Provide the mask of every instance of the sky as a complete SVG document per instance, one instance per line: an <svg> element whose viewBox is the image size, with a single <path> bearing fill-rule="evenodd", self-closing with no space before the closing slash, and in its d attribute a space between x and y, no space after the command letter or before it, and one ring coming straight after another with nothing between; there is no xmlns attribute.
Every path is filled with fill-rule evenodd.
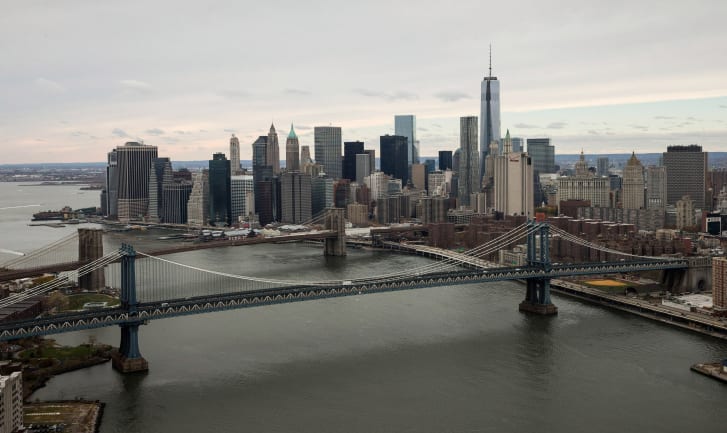
<svg viewBox="0 0 727 433"><path fill-rule="evenodd" d="M370 1L353 3L337 1L138 1L108 2L87 0L29 1L5 3L0 19L0 163L103 162L108 151L125 142L141 140L159 147L159 154L179 161L209 159L214 152L228 152L232 132L240 138L242 160L251 158L251 143L274 123L283 142L293 122L302 145L313 145L313 126L342 126L344 141L363 140L367 148L378 149L378 136L394 132L394 114L416 114L421 156L435 156L438 150L455 150L459 144L459 116L479 115L480 84L488 69L488 46L492 44L492 69L500 81L502 130L521 137L550 137L558 153L662 152L667 145L696 143L711 151L727 150L727 34L725 1L518 1Z"/></svg>

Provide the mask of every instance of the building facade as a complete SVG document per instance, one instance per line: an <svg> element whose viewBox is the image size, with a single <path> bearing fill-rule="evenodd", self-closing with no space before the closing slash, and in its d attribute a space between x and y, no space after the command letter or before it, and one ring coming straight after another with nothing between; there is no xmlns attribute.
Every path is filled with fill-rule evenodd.
<svg viewBox="0 0 727 433"><path fill-rule="evenodd" d="M356 181L357 177L356 167L357 155L364 154L364 143L360 141L353 142L344 142L344 153L342 171L342 178L348 179L352 181Z"/></svg>
<svg viewBox="0 0 727 433"><path fill-rule="evenodd" d="M644 170L643 166L633 152L623 171L622 198L622 207L625 209L640 209L645 208L645 193Z"/></svg>
<svg viewBox="0 0 727 433"><path fill-rule="evenodd" d="M478 186L483 177L488 176L492 177L492 174L485 172L485 168L484 161L490 151L490 144L494 141L498 143L498 150L500 145L501 132L500 125L500 84L496 76L492 76L491 63L488 76L484 77L481 86L481 103L480 126L479 137L480 135L480 153L478 159Z"/></svg>
<svg viewBox="0 0 727 433"><path fill-rule="evenodd" d="M193 184L187 206L187 216L189 225L202 226L209 224L209 174L208 170L204 170L193 175Z"/></svg>
<svg viewBox="0 0 727 433"><path fill-rule="evenodd" d="M342 177L342 161L341 157L342 149L342 135L340 127L326 126L318 126L314 128L314 150L316 163L322 164L324 172L333 178L338 179Z"/></svg>
<svg viewBox="0 0 727 433"><path fill-rule="evenodd" d="M684 195L681 199L677 201L675 206L676 214L676 225L677 229L682 229L695 226L696 222L695 217L695 202L688 195Z"/></svg>
<svg viewBox="0 0 727 433"><path fill-rule="evenodd" d="M231 188L231 171L230 162L223 153L215 153L212 160L209 160L209 185L210 189L209 208L209 217L211 225L222 226L231 224L231 196L230 192Z"/></svg>
<svg viewBox="0 0 727 433"><path fill-rule="evenodd" d="M9 433L14 432L23 431L23 392L22 373L17 371L7 375L0 376L0 431Z"/></svg>
<svg viewBox="0 0 727 433"><path fill-rule="evenodd" d="M355 181L360 184L364 184L364 178L372 173L371 161L370 154L362 153L356 155L356 177Z"/></svg>
<svg viewBox="0 0 727 433"><path fill-rule="evenodd" d="M382 172L397 179L401 179L402 184L406 185L409 179L409 165L407 162L407 156L408 148L407 137L395 135L380 136L380 146L381 168Z"/></svg>
<svg viewBox="0 0 727 433"><path fill-rule="evenodd" d="M164 206L161 214L161 218L164 223L173 224L188 224L188 206L189 200L193 186L189 181L181 181L164 184L162 193Z"/></svg>
<svg viewBox="0 0 727 433"><path fill-rule="evenodd" d="M278 135L274 126L272 123L268 134L266 152L266 159L267 165L271 166L275 175L280 174L280 165L279 146Z"/></svg>
<svg viewBox="0 0 727 433"><path fill-rule="evenodd" d="M407 138L407 165L411 165L413 163L418 163L419 159L419 155L418 142L416 138L416 115L395 115L395 136L402 136Z"/></svg>
<svg viewBox="0 0 727 433"><path fill-rule="evenodd" d="M289 171L300 171L300 161L299 140L295 132L292 123L291 128L286 141L286 169Z"/></svg>
<svg viewBox="0 0 727 433"><path fill-rule="evenodd" d="M713 301L713 307L715 314L724 316L727 315L727 258L721 257L714 257L712 260L712 279L713 291L712 295Z"/></svg>
<svg viewBox="0 0 727 433"><path fill-rule="evenodd" d="M467 117L460 117L460 164L458 169L459 177L459 191L458 196L462 205L470 205L470 195L480 191L480 160L477 145L478 118L474 116ZM498 97L498 129L499 127L499 95ZM499 137L499 130L496 136Z"/></svg>
<svg viewBox="0 0 727 433"><path fill-rule="evenodd" d="M157 158L157 147L146 145L136 142L127 142L123 146L119 146L114 150L116 165L114 176L117 182L114 189L117 193L117 216L120 221L141 220L147 215L149 200L149 172L153 165L153 161Z"/></svg>
<svg viewBox="0 0 727 433"><path fill-rule="evenodd" d="M663 164L666 168L666 182L667 204L674 204L684 196L688 194L694 202L695 208L704 209L706 204L705 195L707 184L707 176L708 154L702 151L702 147L697 145L690 145L686 146L667 146L667 152L663 153Z"/></svg>
<svg viewBox="0 0 727 433"><path fill-rule="evenodd" d="M280 176L281 190L282 214L280 219L282 223L293 224L298 224L306 222L311 219L311 176L298 172L285 172Z"/></svg>
<svg viewBox="0 0 727 433"><path fill-rule="evenodd" d="M512 151L512 146L508 131L503 144L503 155L495 157L494 176L494 209L507 215L519 215L534 216L533 208L534 204L533 190L534 184L533 176L534 176L532 163L527 153L517 152ZM486 207L491 207L490 203L486 203Z"/></svg>
<svg viewBox="0 0 727 433"><path fill-rule="evenodd" d="M241 171L240 152L240 148L239 139L233 133L230 139L230 159L231 169L232 175L237 175Z"/></svg>
<svg viewBox="0 0 727 433"><path fill-rule="evenodd" d="M664 209L667 205L666 176L666 167L662 166L649 166L647 169L647 192L646 207L650 209Z"/></svg>
<svg viewBox="0 0 727 433"><path fill-rule="evenodd" d="M554 147L550 143L550 138L527 138L527 152L531 158L534 170L539 172L541 174L552 173L556 173L555 162L555 156Z"/></svg>
<svg viewBox="0 0 727 433"><path fill-rule="evenodd" d="M250 213L254 213L254 176L250 175L237 175L231 177L231 221L234 223L238 222L242 219L246 219Z"/></svg>
<svg viewBox="0 0 727 433"><path fill-rule="evenodd" d="M576 164L574 176L564 177L558 178L557 182L558 186L557 198L559 209L561 202L572 200L585 200L589 202L591 207L610 207L610 183L608 178L604 177L595 177L588 169L583 152L581 152L580 159Z"/></svg>

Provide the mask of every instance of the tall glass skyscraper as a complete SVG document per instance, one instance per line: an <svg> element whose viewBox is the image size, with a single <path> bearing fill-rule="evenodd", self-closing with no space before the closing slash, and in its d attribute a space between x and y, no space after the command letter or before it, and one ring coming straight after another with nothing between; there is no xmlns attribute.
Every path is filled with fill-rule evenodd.
<svg viewBox="0 0 727 433"><path fill-rule="evenodd" d="M324 172L334 179L338 179L342 177L342 136L340 127L326 126L316 126L314 129L314 153L316 162L323 165Z"/></svg>
<svg viewBox="0 0 727 433"><path fill-rule="evenodd" d="M209 202L210 208L209 217L211 222L215 225L230 225L231 221L231 169L230 162L223 153L215 153L212 160L209 160L209 176L210 198Z"/></svg>
<svg viewBox="0 0 727 433"><path fill-rule="evenodd" d="M480 179L486 175L485 170L485 159L489 153L489 147L491 142L495 140L498 144L498 152L502 153L501 131L500 120L500 89L499 82L496 77L492 76L491 60L490 62L489 75L484 78L481 84L480 149L480 159L479 163L480 167ZM486 174L491 177L491 173Z"/></svg>
<svg viewBox="0 0 727 433"><path fill-rule="evenodd" d="M416 139L416 115L395 115L395 135L407 137L408 141L407 156L407 165L419 162L419 155L418 142Z"/></svg>
<svg viewBox="0 0 727 433"><path fill-rule="evenodd" d="M391 176L396 179L401 179L401 184L405 186L409 178L409 169L406 160L408 146L407 137L395 135L380 136L380 153L381 171L386 174Z"/></svg>

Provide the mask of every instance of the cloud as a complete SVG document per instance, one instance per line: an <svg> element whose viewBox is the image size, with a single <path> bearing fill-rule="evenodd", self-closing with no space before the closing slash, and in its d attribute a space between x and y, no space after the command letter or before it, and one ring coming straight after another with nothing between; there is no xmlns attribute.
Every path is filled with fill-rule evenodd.
<svg viewBox="0 0 727 433"><path fill-rule="evenodd" d="M234 133L236 133L236 130L234 129L224 129L223 132Z"/></svg>
<svg viewBox="0 0 727 433"><path fill-rule="evenodd" d="M223 90L216 92L221 96L228 99L243 99L248 98L253 95L249 92L244 90L240 90L226 89L228 90Z"/></svg>
<svg viewBox="0 0 727 433"><path fill-rule="evenodd" d="M65 87L54 81L44 78L40 77L35 80L35 85L39 88L47 92L52 93L62 93L66 92Z"/></svg>
<svg viewBox="0 0 727 433"><path fill-rule="evenodd" d="M461 99L468 99L472 96L466 93L458 91L443 91L435 94L434 96L439 99L445 102L453 102L457 101Z"/></svg>
<svg viewBox="0 0 727 433"><path fill-rule="evenodd" d="M655 116L654 119L659 120L671 120L676 118L672 116L671 116Z"/></svg>
<svg viewBox="0 0 727 433"><path fill-rule="evenodd" d="M598 131L594 130L590 130L589 129L588 134L593 135L600 135Z"/></svg>
<svg viewBox="0 0 727 433"><path fill-rule="evenodd" d="M313 129L313 127L308 125L302 125L294 124L294 129L297 130L301 131L305 130L309 130Z"/></svg>
<svg viewBox="0 0 727 433"><path fill-rule="evenodd" d="M366 89L358 88L360 89L354 89L354 92L368 97L377 97L382 98L389 101L404 100L415 100L419 98L416 94L406 91L400 91L393 93L388 93Z"/></svg>
<svg viewBox="0 0 727 433"><path fill-rule="evenodd" d="M648 127L643 125L631 124L630 127L636 129L643 131L648 131L649 128Z"/></svg>
<svg viewBox="0 0 727 433"><path fill-rule="evenodd" d="M547 129L563 129L566 125L567 127L567 123L563 122L551 122L547 127Z"/></svg>
<svg viewBox="0 0 727 433"><path fill-rule="evenodd" d="M727 109L727 105L722 104L718 106L721 108L726 109Z"/></svg>
<svg viewBox="0 0 727 433"><path fill-rule="evenodd" d="M119 81L119 83L125 90L140 93L148 93L152 91L152 86L148 83L138 80L128 79Z"/></svg>
<svg viewBox="0 0 727 433"><path fill-rule="evenodd" d="M81 136L88 135L88 133L83 131L74 131L69 134L72 136L77 137Z"/></svg>
<svg viewBox="0 0 727 433"><path fill-rule="evenodd" d="M153 128L145 131L146 134L157 136L165 134L164 133L164 131L158 128Z"/></svg>
<svg viewBox="0 0 727 433"><path fill-rule="evenodd" d="M285 94L292 95L299 95L304 96L312 94L310 93L312 92L300 89L290 88L286 88L284 91Z"/></svg>
<svg viewBox="0 0 727 433"><path fill-rule="evenodd" d="M112 134L119 137L124 138L129 138L132 137L123 130L119 128L115 128L112 130Z"/></svg>
<svg viewBox="0 0 727 433"><path fill-rule="evenodd" d="M540 128L539 126L531 124L522 123L518 123L514 125L514 128L519 129L535 129Z"/></svg>

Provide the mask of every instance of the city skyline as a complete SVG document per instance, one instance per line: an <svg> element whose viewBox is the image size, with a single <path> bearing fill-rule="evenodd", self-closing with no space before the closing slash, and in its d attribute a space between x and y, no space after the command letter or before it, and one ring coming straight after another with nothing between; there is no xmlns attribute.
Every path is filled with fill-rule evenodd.
<svg viewBox="0 0 727 433"><path fill-rule="evenodd" d="M140 5L71 4L57 9L43 5L12 5L5 15L2 41L14 41L22 33L24 44L5 43L7 69L0 72L0 86L8 103L0 107L0 149L3 163L104 161L106 148L141 139L179 160L205 160L214 152L225 151L231 132L240 138L242 160L251 158L250 144L274 121L283 126L294 121L302 145L313 145L313 126L341 125L344 141L376 142L379 136L394 133L393 116L401 112L416 115L422 156L457 148L459 117L479 114L479 85L488 71L488 45L492 43L493 73L501 82L501 127L517 137L550 137L560 153L614 151L661 152L667 145L699 143L707 151L717 151L727 136L727 86L722 77L727 64L715 42L727 38L727 30L718 22L727 6L717 2L692 5L686 12L680 2L641 3L624 8L596 5L583 10L574 2L555 9L541 4L488 6L464 2L471 14L424 4L368 4L342 10L327 9L326 18L312 13L316 5L258 5L253 13L244 13L235 5L171 7L171 2ZM271 16L281 30L252 46L239 43L269 23L258 16ZM391 29L388 35L352 34L344 29L375 20ZM481 32L471 31L483 10L503 17ZM392 24L403 16L418 23L413 32ZM543 35L513 30L548 22ZM301 20L309 28L322 28L302 35L292 31ZM153 27L138 18L141 13L158 21ZM344 75L333 71L341 64L353 64ZM41 32L22 31L31 21ZM687 31L698 22L699 32Z"/></svg>

